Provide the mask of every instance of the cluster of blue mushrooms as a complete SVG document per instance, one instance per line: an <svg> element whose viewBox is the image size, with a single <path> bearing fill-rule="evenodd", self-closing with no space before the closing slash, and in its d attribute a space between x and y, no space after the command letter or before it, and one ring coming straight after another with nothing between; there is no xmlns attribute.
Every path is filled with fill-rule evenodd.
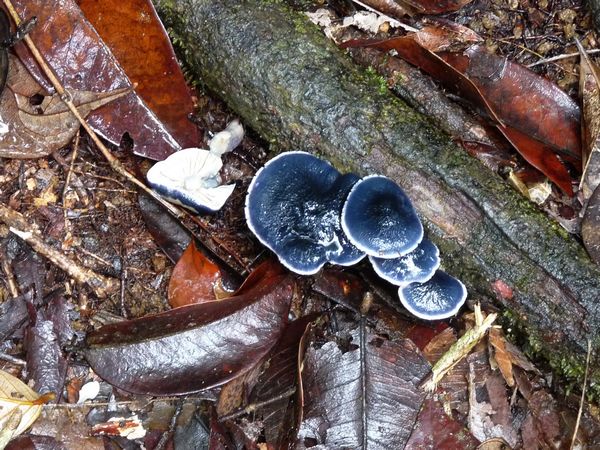
<svg viewBox="0 0 600 450"><path fill-rule="evenodd" d="M315 274L327 263L349 266L357 263L367 255L377 275L398 287L400 301L406 309L419 318L430 320L444 319L456 314L465 301L467 294L465 286L458 280L439 269L440 262L439 251L433 243L424 237L423 227L410 200L398 185L386 177L377 175L360 178L353 174L342 174L327 162L305 152L285 152L274 158L258 171L248 189L245 211L248 226L260 242L276 254L282 264L293 272L304 275Z"/></svg>

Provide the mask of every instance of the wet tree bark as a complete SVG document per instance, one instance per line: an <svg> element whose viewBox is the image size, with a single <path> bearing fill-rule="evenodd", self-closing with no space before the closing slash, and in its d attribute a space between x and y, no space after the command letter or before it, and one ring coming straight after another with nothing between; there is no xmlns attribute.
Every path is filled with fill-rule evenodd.
<svg viewBox="0 0 600 450"><path fill-rule="evenodd" d="M206 86L219 96L255 130L280 149L307 150L331 161L341 171L351 171L361 174L379 173L394 179L409 195L423 220L430 236L441 249L444 268L467 283L472 299L491 294L507 311L506 316L517 320L524 328L532 344L547 356L554 366L578 371L585 356L588 338L595 347L600 341L600 270L592 263L579 243L519 195L501 179L455 145L427 119L388 92L375 77L364 72L330 42L303 16L286 9L280 2L253 0L155 0L163 19L177 37L189 65ZM596 360L592 367L599 379L600 366Z"/></svg>

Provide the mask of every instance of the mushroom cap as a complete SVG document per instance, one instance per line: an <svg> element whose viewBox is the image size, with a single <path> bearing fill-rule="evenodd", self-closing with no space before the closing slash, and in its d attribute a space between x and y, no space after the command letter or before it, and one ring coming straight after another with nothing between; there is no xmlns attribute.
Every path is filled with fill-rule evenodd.
<svg viewBox="0 0 600 450"><path fill-rule="evenodd" d="M424 283L411 283L399 288L399 297L401 302L406 309L414 315L422 319L429 320L439 320L447 318L456 314L465 301L467 296L467 292L465 287L462 282L440 270L437 270L431 279Z"/></svg>
<svg viewBox="0 0 600 450"><path fill-rule="evenodd" d="M219 210L234 190L236 184L221 185L221 179L219 174L222 164L220 157L206 150L195 148L187 148L174 153L164 160L156 163L148 172L146 176L149 185L157 192L171 202L178 204L198 213L215 212Z"/></svg>
<svg viewBox="0 0 600 450"><path fill-rule="evenodd" d="M415 282L423 283L427 281L434 275L440 264L439 250L429 239L423 239L419 244L416 249L401 257L397 258L387 259L369 256L372 265L376 273L382 278L391 283L399 286Z"/></svg>
<svg viewBox="0 0 600 450"><path fill-rule="evenodd" d="M350 173L339 176L332 190L331 195L332 208L337 212L337 223L335 226L336 234L342 249L340 253L331 255L329 261L334 264L345 266L350 266L356 264L365 257L365 253L353 245L342 230L340 221L342 210L349 192L352 188L360 179L356 174Z"/></svg>
<svg viewBox="0 0 600 450"><path fill-rule="evenodd" d="M270 249L277 255L284 266L299 274L308 275L318 272L325 263L346 252L340 238L343 234L340 227L339 218L342 200L335 200L345 189L349 190L350 177L342 177L339 172L328 163L305 152L296 151L283 153L274 158L258 171L249 186L246 200L245 213L248 225L261 243Z"/></svg>
<svg viewBox="0 0 600 450"><path fill-rule="evenodd" d="M381 258L396 258L404 255L414 250L423 238L423 227L409 199L401 188L389 178L378 175L372 175L364 178L355 184L349 195L343 208L341 221L343 229L350 241L359 249L369 255Z"/></svg>

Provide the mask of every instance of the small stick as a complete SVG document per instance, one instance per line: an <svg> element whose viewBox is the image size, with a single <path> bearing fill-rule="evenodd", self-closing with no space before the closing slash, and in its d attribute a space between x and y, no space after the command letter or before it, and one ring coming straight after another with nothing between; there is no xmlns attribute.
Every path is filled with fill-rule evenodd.
<svg viewBox="0 0 600 450"><path fill-rule="evenodd" d="M264 401L253 403L240 410L226 415L219 418L219 422L223 422L229 420L235 419L242 416L253 412L260 408L289 397L293 395L297 391L296 386L288 389L284 392L270 399Z"/></svg>
<svg viewBox="0 0 600 450"><path fill-rule="evenodd" d="M589 368L592 347L589 339L587 343L587 348L586 363L583 384L582 391L579 408L571 442L570 448L571 450L575 448L576 439L579 428L582 415L585 398Z"/></svg>
<svg viewBox="0 0 600 450"><path fill-rule="evenodd" d="M28 243L33 249L47 258L54 264L65 272L78 283L88 285L99 298L103 298L117 291L119 287L118 281L95 273L90 269L83 267L46 243L41 237L38 231L32 227L20 213L12 209L0 204L0 220L10 227L10 231Z"/></svg>
<svg viewBox="0 0 600 450"><path fill-rule="evenodd" d="M574 57L580 56L580 52L573 52L575 53L570 53L558 55L553 57L542 59L534 63L527 65L528 68L530 68L538 65L557 61ZM600 49L591 49L586 51L587 54L595 54L600 53Z"/></svg>
<svg viewBox="0 0 600 450"><path fill-rule="evenodd" d="M62 195L63 214L65 226L65 234L67 240L71 237L71 229L70 222L68 218L68 212L65 206L65 201L67 192L69 188L70 181L73 173L75 160L77 159L80 137L80 131L78 130L74 140L73 149L70 162L68 171L65 179L65 183L63 188Z"/></svg>
<svg viewBox="0 0 600 450"><path fill-rule="evenodd" d="M5 254L4 250L0 250L1 262L2 269L5 274L7 281L8 288L10 293L11 297L16 298L19 294L18 288L15 277L8 259Z"/></svg>

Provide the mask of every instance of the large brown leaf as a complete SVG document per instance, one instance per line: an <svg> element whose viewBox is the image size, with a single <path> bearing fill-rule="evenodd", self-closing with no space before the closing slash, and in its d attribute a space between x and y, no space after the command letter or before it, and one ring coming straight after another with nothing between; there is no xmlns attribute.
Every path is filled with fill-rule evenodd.
<svg viewBox="0 0 600 450"><path fill-rule="evenodd" d="M168 36L150 0L79 0L79 6L123 68L131 81L137 84L136 91L182 147L197 147L199 139L197 127L187 118L194 108L191 96Z"/></svg>
<svg viewBox="0 0 600 450"><path fill-rule="evenodd" d="M360 328L351 331L352 339L350 350L345 352L334 342L329 342L318 349L312 347L307 350L303 365L302 378L304 397L303 419L299 432L299 440L297 448L302 449L321 444L325 448L353 448L402 449L409 438L425 396L418 386L429 371L430 367L417 348L410 340L392 341L364 330L364 345L361 349Z"/></svg>
<svg viewBox="0 0 600 450"><path fill-rule="evenodd" d="M84 16L74 0L12 0L21 18L37 16L38 24L29 34L58 78L66 89L99 92L106 92L133 86L109 50ZM134 141L134 152L155 159L163 159L171 153L178 150L180 146L161 123L136 94L132 92L118 101L97 111L87 119L90 125L101 135L115 144L119 144L124 133L128 132ZM23 43L15 45L16 52L36 79L49 93L54 89L44 77Z"/></svg>
<svg viewBox="0 0 600 450"><path fill-rule="evenodd" d="M280 272L275 268L268 271L262 280L243 294L223 300L186 306L163 313L105 326L88 336L86 358L96 373L109 382L127 391L153 395L165 395L182 394L202 390L222 384L238 376L256 365L276 342L285 326L293 291L293 278Z"/></svg>

